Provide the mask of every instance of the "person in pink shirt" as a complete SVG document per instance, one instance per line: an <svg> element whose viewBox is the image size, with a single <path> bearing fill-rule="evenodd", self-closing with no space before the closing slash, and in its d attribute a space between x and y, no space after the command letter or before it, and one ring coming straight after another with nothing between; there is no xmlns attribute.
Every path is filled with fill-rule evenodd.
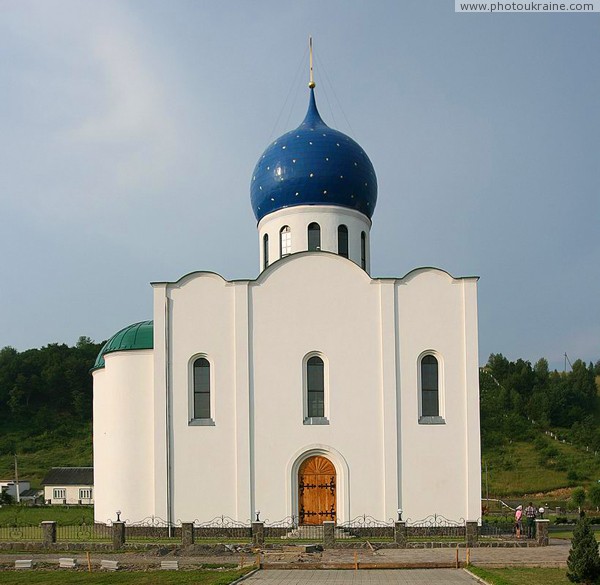
<svg viewBox="0 0 600 585"><path fill-rule="evenodd" d="M515 514L515 528L516 538L520 538L522 531L522 517L523 513L522 509L522 505L518 505L516 509Z"/></svg>

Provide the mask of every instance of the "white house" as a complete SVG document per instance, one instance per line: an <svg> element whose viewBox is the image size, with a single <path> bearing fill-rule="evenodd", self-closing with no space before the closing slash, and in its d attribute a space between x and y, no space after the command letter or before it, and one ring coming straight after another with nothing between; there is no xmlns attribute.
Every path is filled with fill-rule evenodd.
<svg viewBox="0 0 600 585"><path fill-rule="evenodd" d="M22 481L22 480L17 483L14 479L2 480L0 478L0 493L5 493L15 500L17 500L17 488L20 496L25 492L29 491L31 486L29 481Z"/></svg>
<svg viewBox="0 0 600 585"><path fill-rule="evenodd" d="M52 467L41 482L44 489L44 501L49 504L58 505L89 505L94 503L94 472L92 467Z"/></svg>
<svg viewBox="0 0 600 585"><path fill-rule="evenodd" d="M258 510L272 521L295 515L302 524L319 524L328 519L343 522L364 514L383 520L396 518L398 508L413 521L435 513L454 520L476 520L480 515L480 450L478 380L477 277L456 277L433 267L416 268L402 277L377 278L370 275L370 234L377 195L377 180L370 159L356 142L322 122L311 87L308 113L300 126L271 143L260 158L251 179L251 202L258 222L259 272L257 279L228 281L217 274L199 271L184 276L175 282L154 282L154 319L119 330L102 348L94 368L94 480L96 521L112 518L117 510L133 522L152 515L172 521L209 520L222 514L246 522Z"/></svg>

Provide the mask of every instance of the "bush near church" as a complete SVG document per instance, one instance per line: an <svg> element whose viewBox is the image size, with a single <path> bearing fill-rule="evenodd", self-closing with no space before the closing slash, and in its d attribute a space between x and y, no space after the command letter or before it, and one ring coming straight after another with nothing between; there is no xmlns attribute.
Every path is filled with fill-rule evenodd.
<svg viewBox="0 0 600 585"><path fill-rule="evenodd" d="M568 570L567 575L568 579L575 583L593 584L600 582L600 556L598 550L598 546L593 531L591 530L589 521L582 512L573 533L572 544L567 563Z"/></svg>

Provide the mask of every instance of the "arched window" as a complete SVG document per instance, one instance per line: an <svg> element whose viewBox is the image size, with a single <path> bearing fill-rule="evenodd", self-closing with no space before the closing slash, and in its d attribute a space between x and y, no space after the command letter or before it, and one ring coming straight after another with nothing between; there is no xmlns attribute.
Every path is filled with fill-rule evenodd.
<svg viewBox="0 0 600 585"><path fill-rule="evenodd" d="M193 366L193 419L211 419L210 394L210 362L205 358L202 357L195 360Z"/></svg>
<svg viewBox="0 0 600 585"><path fill-rule="evenodd" d="M324 362L319 356L312 356L306 363L307 397L307 414L309 418L323 418L325 415L325 383Z"/></svg>
<svg viewBox="0 0 600 585"><path fill-rule="evenodd" d="M425 355L421 360L421 417L439 417L440 413L439 402L439 373L438 360L432 355Z"/></svg>
<svg viewBox="0 0 600 585"><path fill-rule="evenodd" d="M338 254L343 257L348 258L348 230L347 226L342 224L338 226Z"/></svg>
<svg viewBox="0 0 600 585"><path fill-rule="evenodd" d="M268 234L264 234L263 239L263 269L267 268L269 264L269 248L268 250L269 239Z"/></svg>
<svg viewBox="0 0 600 585"><path fill-rule="evenodd" d="M321 238L320 227L318 223L312 222L308 227L308 251L317 251L321 249Z"/></svg>
<svg viewBox="0 0 600 585"><path fill-rule="evenodd" d="M366 236L365 231L361 232L361 268L366 271Z"/></svg>
<svg viewBox="0 0 600 585"><path fill-rule="evenodd" d="M280 256L282 257L291 253L291 231L290 227L286 225L281 228L280 233Z"/></svg>

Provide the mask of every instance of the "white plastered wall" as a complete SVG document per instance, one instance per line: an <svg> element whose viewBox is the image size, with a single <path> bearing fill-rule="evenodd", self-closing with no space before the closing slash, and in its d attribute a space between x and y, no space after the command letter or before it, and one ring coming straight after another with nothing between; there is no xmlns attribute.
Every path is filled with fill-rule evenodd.
<svg viewBox="0 0 600 585"><path fill-rule="evenodd" d="M397 284L397 298L399 313L399 347L401 386L400 420L401 436L400 458L402 471L401 495L404 517L416 521L436 512L451 520L477 520L480 515L480 481L476 296L476 278L455 279L441 270L424 268L414 271ZM439 363L440 391L440 413L445 424L419 424L419 358L426 353L435 353Z"/></svg>
<svg viewBox="0 0 600 585"><path fill-rule="evenodd" d="M102 435L95 438L99 520L130 504L108 470L119 465L135 485L128 492L140 513L183 521L208 520L225 514L245 523L260 508L262 517L275 522L297 512L297 468L310 453L329 456L338 473L337 509L339 522L364 514L384 520L395 517L398 506L413 520L435 513L457 520L478 518L480 490L477 343L476 279L454 279L439 269L418 269L402 279L372 279L354 263L331 253L303 252L282 259L253 281L228 282L213 273L194 273L175 283L155 283L154 351L108 354L106 369L95 372L95 429L109 428L113 438L124 431L111 416L116 410L133 419L150 421L134 439L125 434L110 444ZM431 349L442 359L444 425L420 425L418 421L418 356ZM316 351L327 361L327 425L304 425L302 358ZM190 425L190 362L200 354L211 362L214 426ZM147 382L155 388L153 397L140 412L141 388ZM166 388L170 396L169 434L166 422ZM168 485L172 495L171 512L166 511ZM171 473L167 482L167 435ZM145 442L147 451L137 449L137 441Z"/></svg>
<svg viewBox="0 0 600 585"><path fill-rule="evenodd" d="M167 319L168 337L169 384L171 401L170 440L172 519L188 521L199 519L206 521L221 515L236 517L243 512L238 507L236 492L237 479L236 454L236 404L235 400L234 335L235 286L214 273L194 273L163 289L157 288L157 294L166 294L168 301ZM211 417L214 424L198 425L189 422L194 418L191 406L191 374L193 361L201 355L209 361L211 369ZM155 330L155 337L165 336L164 331ZM158 395L164 395L164 388L157 387ZM164 306L157 302L160 311L164 311ZM242 515L249 513L248 508Z"/></svg>
<svg viewBox="0 0 600 585"><path fill-rule="evenodd" d="M121 518L133 522L142 520L154 510L153 484L154 464L153 441L154 432L153 419L153 350L137 350L111 353L104 356L106 367L93 372L94 392L93 406L94 428L93 442L94 446L94 479L95 519L98 523L116 519L116 511L121 511Z"/></svg>
<svg viewBox="0 0 600 585"><path fill-rule="evenodd" d="M277 265L251 285L255 440L256 506L274 520L298 513L294 489L299 458L310 452L328 454L338 473L338 522L364 513L380 518L386 514L383 475L383 449L380 364L379 287L355 264L336 255L320 253L302 253ZM305 355L317 351L327 361L326 415L329 425L304 425L303 410L302 365Z"/></svg>

